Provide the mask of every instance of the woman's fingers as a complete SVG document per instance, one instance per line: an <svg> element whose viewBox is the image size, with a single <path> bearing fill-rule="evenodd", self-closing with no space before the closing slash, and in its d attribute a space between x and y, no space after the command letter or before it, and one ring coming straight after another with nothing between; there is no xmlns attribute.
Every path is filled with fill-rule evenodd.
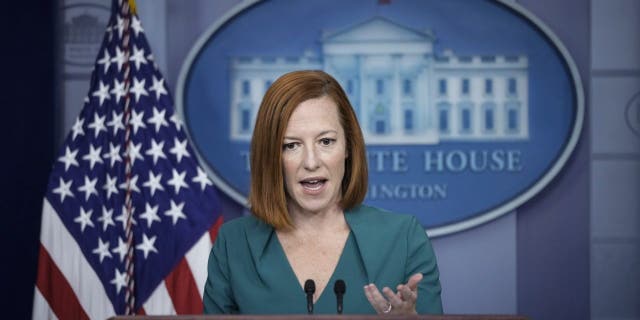
<svg viewBox="0 0 640 320"><path fill-rule="evenodd" d="M364 287L365 294L368 300L374 309L379 313L384 313L388 309L389 303L382 295L378 289L374 284L369 284Z"/></svg>
<svg viewBox="0 0 640 320"><path fill-rule="evenodd" d="M417 287L419 282L421 281L423 277L422 273L417 273L413 275L412 275L407 282L406 286L407 286L413 291L417 291Z"/></svg>
<svg viewBox="0 0 640 320"><path fill-rule="evenodd" d="M415 291L411 290L409 286L405 285L400 285L398 289L398 292L403 300L414 305L417 300L417 290Z"/></svg>
<svg viewBox="0 0 640 320"><path fill-rule="evenodd" d="M368 300L377 313L411 314L415 314L418 290L417 291L418 283L424 278L420 272L411 276L408 280L406 284L399 284L396 288L397 292L394 293L394 291L387 287L382 288L382 294L374 284L369 284L364 287L365 294Z"/></svg>
<svg viewBox="0 0 640 320"><path fill-rule="evenodd" d="M383 291L383 292L386 297L387 301L397 308L401 306L403 301L402 300L399 293L397 294L393 292L390 288L384 286Z"/></svg>

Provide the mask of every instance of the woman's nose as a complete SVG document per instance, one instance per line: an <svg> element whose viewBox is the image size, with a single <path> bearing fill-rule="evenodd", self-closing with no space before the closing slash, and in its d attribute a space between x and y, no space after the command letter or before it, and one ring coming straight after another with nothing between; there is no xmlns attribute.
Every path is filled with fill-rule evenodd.
<svg viewBox="0 0 640 320"><path fill-rule="evenodd" d="M305 169L310 170L314 170L318 168L319 166L319 159L318 157L316 148L312 147L305 149L305 152L303 162Z"/></svg>

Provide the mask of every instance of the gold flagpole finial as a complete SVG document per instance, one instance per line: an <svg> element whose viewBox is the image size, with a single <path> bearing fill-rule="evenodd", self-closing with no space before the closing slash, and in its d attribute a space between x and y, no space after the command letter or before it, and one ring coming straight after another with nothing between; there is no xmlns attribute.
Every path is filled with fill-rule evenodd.
<svg viewBox="0 0 640 320"><path fill-rule="evenodd" d="M128 0L131 14L137 14L136 5L135 0Z"/></svg>

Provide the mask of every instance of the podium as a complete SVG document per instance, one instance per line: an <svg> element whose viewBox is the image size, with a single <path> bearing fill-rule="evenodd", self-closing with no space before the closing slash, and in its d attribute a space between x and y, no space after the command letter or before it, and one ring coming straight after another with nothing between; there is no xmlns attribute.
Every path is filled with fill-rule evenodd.
<svg viewBox="0 0 640 320"><path fill-rule="evenodd" d="M192 315L170 316L117 316L108 319L113 320L274 320L278 319L291 320L309 320L313 319L328 320L340 320L344 319L363 320L373 320L377 319L394 320L408 319L421 320L527 320L527 317L515 315L418 315L410 316L388 315L306 315L302 314L300 315Z"/></svg>

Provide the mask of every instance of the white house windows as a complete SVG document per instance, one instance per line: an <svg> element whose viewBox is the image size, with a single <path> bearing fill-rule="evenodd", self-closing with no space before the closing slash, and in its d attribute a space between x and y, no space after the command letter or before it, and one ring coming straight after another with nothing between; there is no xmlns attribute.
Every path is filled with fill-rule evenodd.
<svg viewBox="0 0 640 320"><path fill-rule="evenodd" d="M372 121L373 129L373 133L381 135L387 133L388 129L389 110L382 103L378 103L375 107L373 116Z"/></svg>
<svg viewBox="0 0 640 320"><path fill-rule="evenodd" d="M414 86L415 82L414 79L406 77L402 79L401 85L402 103L403 116L402 121L403 121L402 125L405 133L409 134L413 133L416 129L416 115L415 107L416 109L415 94Z"/></svg>
<svg viewBox="0 0 640 320"><path fill-rule="evenodd" d="M483 127L484 131L490 133L495 131L495 125L496 107L495 103L491 102L487 102L482 105L483 119Z"/></svg>
<svg viewBox="0 0 640 320"><path fill-rule="evenodd" d="M485 95L489 96L493 94L493 80L491 79L485 79L484 86L484 91Z"/></svg>
<svg viewBox="0 0 640 320"><path fill-rule="evenodd" d="M239 104L240 113L240 122L241 128L240 128L242 132L248 132L252 129L251 116L252 109L252 104L248 101L244 101Z"/></svg>
<svg viewBox="0 0 640 320"><path fill-rule="evenodd" d="M463 102L459 104L460 116L460 124L459 128L461 134L470 134L472 131L472 125L473 121L472 114L473 103L466 101L468 102Z"/></svg>
<svg viewBox="0 0 640 320"><path fill-rule="evenodd" d="M410 108L405 108L404 111L404 126L405 132L411 133L414 129L414 123L413 110Z"/></svg>
<svg viewBox="0 0 640 320"><path fill-rule="evenodd" d="M449 123L449 119L451 110L451 104L450 104L446 102L440 102L442 103L438 103L437 107L438 117L438 127L440 132L444 133L448 133L450 129Z"/></svg>
<svg viewBox="0 0 640 320"><path fill-rule="evenodd" d="M461 82L461 94L467 96L465 95L469 95L470 91L470 80L467 78L463 78Z"/></svg>
<svg viewBox="0 0 640 320"><path fill-rule="evenodd" d="M375 91L377 95L383 95L385 90L384 91L385 87L384 79L376 79L375 84Z"/></svg>
<svg viewBox="0 0 640 320"><path fill-rule="evenodd" d="M519 102L514 101L510 101L505 104L506 120L506 124L507 132L512 133L519 133L521 125L520 122L520 112L521 107Z"/></svg>
<svg viewBox="0 0 640 320"><path fill-rule="evenodd" d="M447 95L447 83L446 79L439 79L438 84L438 95L443 96Z"/></svg>
<svg viewBox="0 0 640 320"><path fill-rule="evenodd" d="M412 79L404 79L402 85L402 91L404 96L412 96L413 94L413 84L411 80Z"/></svg>
<svg viewBox="0 0 640 320"><path fill-rule="evenodd" d="M242 91L242 95L245 96L245 97L250 95L251 94L251 90L250 81L248 80L243 80L242 83L242 87L241 85Z"/></svg>
<svg viewBox="0 0 640 320"><path fill-rule="evenodd" d="M508 96L513 96L517 95L517 83L515 78L508 78L507 81L507 92Z"/></svg>

